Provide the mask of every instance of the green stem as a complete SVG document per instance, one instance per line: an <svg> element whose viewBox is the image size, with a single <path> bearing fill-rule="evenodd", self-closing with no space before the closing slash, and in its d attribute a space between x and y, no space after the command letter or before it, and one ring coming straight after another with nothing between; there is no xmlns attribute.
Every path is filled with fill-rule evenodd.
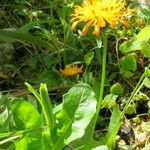
<svg viewBox="0 0 150 150"><path fill-rule="evenodd" d="M100 66L102 64L101 60L102 60L101 52L100 52L99 48L96 48L95 50L97 59Z"/></svg>
<svg viewBox="0 0 150 150"><path fill-rule="evenodd" d="M103 42L103 54L102 67L101 82L100 86L100 90L98 102L97 111L99 113L101 105L103 98L104 88L105 84L106 72L106 64L107 50L107 39L106 30L103 30L102 34Z"/></svg>
<svg viewBox="0 0 150 150"><path fill-rule="evenodd" d="M6 143L17 139L23 137L23 135L16 135L18 136L13 136L8 138L1 141L0 140L0 145L5 144Z"/></svg>
<svg viewBox="0 0 150 150"><path fill-rule="evenodd" d="M99 114L99 113L101 106L103 98L104 90L105 83L106 73L106 64L107 50L107 39L106 30L105 28L102 32L103 46L103 51L102 66L101 81L100 87L99 96L97 104L97 108L96 113L94 119L93 131L91 132L93 132L91 136L93 136L94 131L97 121Z"/></svg>
<svg viewBox="0 0 150 150"><path fill-rule="evenodd" d="M125 112L131 103L133 102L134 98L136 95L140 90L143 84L142 83L144 79L147 75L146 76L148 69L149 71L150 65L150 63L147 68L141 77L138 83L134 89L131 95L127 101L125 106L122 112L122 116L124 116Z"/></svg>
<svg viewBox="0 0 150 150"><path fill-rule="evenodd" d="M28 129L24 130L22 130L14 132L1 133L0 136L0 145L1 145L8 142L16 139L19 138L23 137L26 133L29 133L35 131L39 131L40 129L44 130L48 128L47 127L43 128L45 127L41 128L31 129L26 130Z"/></svg>

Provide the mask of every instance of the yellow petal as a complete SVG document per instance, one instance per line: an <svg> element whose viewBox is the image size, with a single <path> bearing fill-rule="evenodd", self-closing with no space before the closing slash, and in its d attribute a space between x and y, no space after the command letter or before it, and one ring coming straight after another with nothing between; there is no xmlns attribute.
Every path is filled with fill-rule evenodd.
<svg viewBox="0 0 150 150"><path fill-rule="evenodd" d="M126 26L128 29L129 25L128 22L125 20L120 20L120 22Z"/></svg>
<svg viewBox="0 0 150 150"><path fill-rule="evenodd" d="M72 26L72 29L75 30L76 25L80 22L84 22L85 24L84 28L83 26L82 34L85 35L86 35L89 29L89 28L94 26L94 29L93 34L97 36L98 36L100 31L99 30L104 27L108 24L109 26L109 24L113 26L119 25L120 22L127 27L129 26L127 21L126 20L131 13L136 11L133 9L126 9L126 2L125 4L124 0L84 0L81 6L76 6L75 5L74 12L71 16L74 18L70 21L74 22Z"/></svg>
<svg viewBox="0 0 150 150"><path fill-rule="evenodd" d="M96 25L93 32L94 35L98 37L100 34L100 30Z"/></svg>
<svg viewBox="0 0 150 150"><path fill-rule="evenodd" d="M76 30L76 25L81 21L76 21L72 24L71 28L72 30Z"/></svg>
<svg viewBox="0 0 150 150"><path fill-rule="evenodd" d="M83 29L82 32L83 37L85 35L86 35L89 28L93 22L93 20L92 20L87 23L86 24Z"/></svg>

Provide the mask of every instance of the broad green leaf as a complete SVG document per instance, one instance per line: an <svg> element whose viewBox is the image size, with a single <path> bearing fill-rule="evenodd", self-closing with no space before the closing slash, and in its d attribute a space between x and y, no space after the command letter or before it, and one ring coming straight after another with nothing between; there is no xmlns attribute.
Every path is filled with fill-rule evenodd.
<svg viewBox="0 0 150 150"><path fill-rule="evenodd" d="M91 62L94 57L94 52L90 52L88 53L84 56L84 59L87 66L89 66Z"/></svg>
<svg viewBox="0 0 150 150"><path fill-rule="evenodd" d="M141 51L141 54L142 52L144 56L150 58L150 46L148 42L148 41L150 37L150 25L148 26L147 26L140 31L135 38L132 39L127 41L122 44L121 45L119 48L119 50L123 53L127 53L139 50Z"/></svg>
<svg viewBox="0 0 150 150"><path fill-rule="evenodd" d="M141 41L135 40L135 41L130 44L132 45L129 45L126 49L126 45L125 47L126 43L123 43L125 44L121 46L120 49L122 53L127 53L135 51L140 50L143 55L148 58L150 58L150 47L149 43L145 41Z"/></svg>
<svg viewBox="0 0 150 150"><path fill-rule="evenodd" d="M144 56L148 58L150 58L150 47L149 43L148 43L144 41L142 42L141 43L141 50L140 48L141 52L141 54L142 52Z"/></svg>
<svg viewBox="0 0 150 150"><path fill-rule="evenodd" d="M62 108L62 103L53 108L53 114L57 114Z"/></svg>
<svg viewBox="0 0 150 150"><path fill-rule="evenodd" d="M91 137L93 137L93 126L95 126L94 121L95 118L93 117L90 123L87 127L85 131L84 137L83 135L81 138L80 138L72 142L73 148L73 149L78 150L84 150L91 149L100 145L101 145L105 144L104 139L99 139L101 140L97 141Z"/></svg>
<svg viewBox="0 0 150 150"><path fill-rule="evenodd" d="M8 31L4 30L0 30L0 39L3 40L4 40L3 43L4 41L5 43L5 39L10 40L21 42L23 43L24 42L31 44L33 44L46 48L50 50L54 50L54 46L49 43L38 37L36 37L26 34L18 32Z"/></svg>
<svg viewBox="0 0 150 150"><path fill-rule="evenodd" d="M120 112L119 107L120 106L116 105L113 110L110 120L110 121L107 132L106 137L106 143L109 149L113 149L115 141L115 138L121 125L122 116L121 115L121 110Z"/></svg>
<svg viewBox="0 0 150 150"><path fill-rule="evenodd" d="M48 84L50 86L57 86L61 84L62 80L62 79L59 73L55 71L51 70L44 70L39 76L36 81L36 83L40 84L41 82L44 83Z"/></svg>
<svg viewBox="0 0 150 150"><path fill-rule="evenodd" d="M141 54L142 52L144 56L150 58L150 47L149 43L145 41L140 41L136 40L134 41L127 41L125 42L121 45L119 50L123 53L127 53L139 50L141 51Z"/></svg>
<svg viewBox="0 0 150 150"><path fill-rule="evenodd" d="M132 114L136 114L136 105L134 104L130 104L126 110L125 109L125 113L131 115Z"/></svg>
<svg viewBox="0 0 150 150"><path fill-rule="evenodd" d="M108 150L108 149L107 145L103 145L99 146L95 148L91 149L94 150Z"/></svg>
<svg viewBox="0 0 150 150"><path fill-rule="evenodd" d="M115 95L123 95L124 94L124 90L120 83L116 83L112 86L111 87L110 92Z"/></svg>
<svg viewBox="0 0 150 150"><path fill-rule="evenodd" d="M98 140L92 139L90 139L88 143L84 143L83 139L81 138L82 139L78 139L81 141L82 145L80 146L79 147L77 142L76 144L76 141L72 143L72 144L76 145L72 148L75 150L108 150L108 149L107 145L103 145L105 144L105 138L102 138Z"/></svg>
<svg viewBox="0 0 150 150"><path fill-rule="evenodd" d="M119 47L119 51L121 51L123 53L127 53L132 51L132 48L130 51L129 47L131 47L131 46L133 42L133 41L128 40L128 41L123 42ZM135 50L134 48L133 52Z"/></svg>
<svg viewBox="0 0 150 150"><path fill-rule="evenodd" d="M109 109L115 106L116 104L116 100L118 96L119 95L109 94L105 96L103 101L102 102L102 108L108 108Z"/></svg>
<svg viewBox="0 0 150 150"><path fill-rule="evenodd" d="M18 129L23 129L36 128L41 127L42 122L42 118L41 116L32 104L26 101L22 98L14 98L12 102L11 103L11 109L13 116L14 121Z"/></svg>
<svg viewBox="0 0 150 150"><path fill-rule="evenodd" d="M25 134L23 138L20 139L15 142L15 150L42 150L42 129L37 130L33 131L32 131L28 133Z"/></svg>
<svg viewBox="0 0 150 150"><path fill-rule="evenodd" d="M150 25L147 26L140 30L140 31L137 35L136 37L138 41L148 41L150 37Z"/></svg>
<svg viewBox="0 0 150 150"><path fill-rule="evenodd" d="M89 124L94 115L96 111L96 106L97 100L96 102L95 94L89 85L84 83L85 84L78 84L71 88L68 93L66 93L63 97L63 104L62 109L56 116L58 120L58 131L57 129L58 138L56 138L56 144L54 147L55 149L60 150L62 149L64 145L66 145L75 140L80 138L85 134L85 130ZM63 141L64 139L64 143Z"/></svg>
<svg viewBox="0 0 150 150"><path fill-rule="evenodd" d="M7 149L8 150L15 150L15 144L13 143L9 145Z"/></svg>
<svg viewBox="0 0 150 150"><path fill-rule="evenodd" d="M42 132L42 150L47 150L49 148L51 150L53 146L50 134L48 130L46 130ZM53 134L53 136L54 136L54 135Z"/></svg>
<svg viewBox="0 0 150 150"><path fill-rule="evenodd" d="M127 53L139 50L141 50L145 43L147 44L148 43L144 41L132 40L128 40L130 41L125 41L124 43L120 45L119 50L123 53Z"/></svg>
<svg viewBox="0 0 150 150"><path fill-rule="evenodd" d="M150 89L150 79L146 77L143 81L143 85L149 89Z"/></svg>
<svg viewBox="0 0 150 150"><path fill-rule="evenodd" d="M124 77L128 78L132 77L137 68L137 54L136 53L132 53L130 54L129 54L120 59L120 65L119 63L120 67L120 72Z"/></svg>

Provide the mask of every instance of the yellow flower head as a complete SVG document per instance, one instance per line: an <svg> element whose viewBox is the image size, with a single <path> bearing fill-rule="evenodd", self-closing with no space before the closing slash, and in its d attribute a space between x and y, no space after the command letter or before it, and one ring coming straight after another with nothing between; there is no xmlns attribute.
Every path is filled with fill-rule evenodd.
<svg viewBox="0 0 150 150"><path fill-rule="evenodd" d="M83 66L80 67L80 68L76 65L67 65L64 70L60 69L60 72L65 76L72 76L83 72L82 71Z"/></svg>
<svg viewBox="0 0 150 150"><path fill-rule="evenodd" d="M106 26L107 24L107 23L114 26L115 25L116 25L120 22L124 24L126 26L128 26L128 23L126 17L131 11L130 10L126 10L125 6L126 4L124 1L120 0L84 0L82 4L82 6L75 6L74 11L74 13L70 15L73 17L71 21L73 21L72 28L74 30L76 29L76 25L81 22L85 22L85 25L82 31L82 35L86 35L88 30L92 25L94 28L93 33L95 36L99 36L100 34L100 29Z"/></svg>

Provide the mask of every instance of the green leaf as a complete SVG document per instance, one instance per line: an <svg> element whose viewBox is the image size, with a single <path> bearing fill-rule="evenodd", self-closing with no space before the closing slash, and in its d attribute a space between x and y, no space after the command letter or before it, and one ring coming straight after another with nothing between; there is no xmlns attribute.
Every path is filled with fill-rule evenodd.
<svg viewBox="0 0 150 150"><path fill-rule="evenodd" d="M137 117L135 117L132 119L134 123L139 124L141 123L141 121L138 115Z"/></svg>
<svg viewBox="0 0 150 150"><path fill-rule="evenodd" d="M141 17L146 19L147 24L150 24L150 10L146 8L144 8L140 9L140 11ZM145 1L144 0L144 2L145 2ZM147 2L148 2L148 1L147 0Z"/></svg>
<svg viewBox="0 0 150 150"><path fill-rule="evenodd" d="M148 122L150 121L146 122L144 126L142 128L144 132L150 133L150 122Z"/></svg>
<svg viewBox="0 0 150 150"><path fill-rule="evenodd" d="M116 83L111 87L110 92L115 95L123 95L124 94L124 90L120 83Z"/></svg>
<svg viewBox="0 0 150 150"><path fill-rule="evenodd" d="M8 115L9 115L8 112L8 110L6 109L1 113L0 111L0 133L2 133L7 132L8 128L10 125L10 119Z"/></svg>
<svg viewBox="0 0 150 150"><path fill-rule="evenodd" d="M57 133L59 137L58 137L56 142L55 149L60 150L62 149L64 145L66 145L75 140L80 138L85 134L85 130L89 124L94 115L96 111L96 106L97 100L96 102L95 94L91 88L88 84L78 84L71 88L68 93L66 93L63 97L63 105L62 109L56 116L58 120L58 128ZM63 141L64 139L64 143Z"/></svg>
<svg viewBox="0 0 150 150"><path fill-rule="evenodd" d="M8 102L9 102L8 98L4 95L1 93L0 94L0 108L7 103ZM1 109L0 109L0 113L1 113Z"/></svg>
<svg viewBox="0 0 150 150"><path fill-rule="evenodd" d="M138 41L147 41L147 43L150 37L150 25L147 26L140 30L140 31L137 35L136 37Z"/></svg>
<svg viewBox="0 0 150 150"><path fill-rule="evenodd" d="M149 89L150 89L150 79L146 77L143 81L143 85Z"/></svg>
<svg viewBox="0 0 150 150"><path fill-rule="evenodd" d="M35 37L24 33L9 31L4 30L0 30L0 39L5 42L5 39L10 40L21 42L25 42L30 44L34 44L48 49L51 50L55 49L54 48L54 46L49 43L38 37Z"/></svg>
<svg viewBox="0 0 150 150"><path fill-rule="evenodd" d="M53 113L51 101L49 97L47 88L46 84L41 83L40 86L40 90L39 88L40 95L30 84L29 85L26 81L25 84L28 88L30 92L31 91L37 99L41 106L43 111L46 123L46 124L48 127L49 133L51 137L51 130L53 127L55 123L55 119Z"/></svg>
<svg viewBox="0 0 150 150"><path fill-rule="evenodd" d="M148 97L147 93L145 94L141 92L140 91L137 95L136 93L135 100L136 101L141 101L141 100L145 101L149 101L150 98ZM145 78L143 81L144 83ZM142 85L143 85L143 84L142 83Z"/></svg>
<svg viewBox="0 0 150 150"><path fill-rule="evenodd" d="M136 108L135 104L130 104L126 110L125 113L131 115L132 114L136 114Z"/></svg>
<svg viewBox="0 0 150 150"><path fill-rule="evenodd" d="M137 50L137 45L134 46L133 43L133 41L129 40L127 41L126 41L120 45L119 50L120 51L123 53L126 53L134 51L136 48ZM133 44L133 48L131 47Z"/></svg>
<svg viewBox="0 0 150 150"><path fill-rule="evenodd" d="M144 68L145 72L146 70L145 77L150 77L150 64L149 66Z"/></svg>
<svg viewBox="0 0 150 150"><path fill-rule="evenodd" d="M143 53L144 56L148 58L150 58L150 47L149 43L148 43L144 41L142 42L141 43L141 49L140 47L141 53Z"/></svg>
<svg viewBox="0 0 150 150"><path fill-rule="evenodd" d="M108 150L108 149L107 145L102 144L101 141L97 141L93 139L89 141L86 145L78 147L79 148L72 148L75 150ZM82 140L82 139L81 138L81 140Z"/></svg>
<svg viewBox="0 0 150 150"><path fill-rule="evenodd" d="M150 46L148 42L148 41L150 37L150 25L148 26L147 26L140 31L135 38L127 41L122 44L121 45L119 48L119 50L123 53L127 53L139 50L141 51L141 54L142 52L144 56L150 58Z"/></svg>
<svg viewBox="0 0 150 150"><path fill-rule="evenodd" d="M15 150L41 150L42 148L42 129L38 129L40 130L33 131L25 134L25 136L23 138L16 141L15 142Z"/></svg>
<svg viewBox="0 0 150 150"><path fill-rule="evenodd" d="M148 47L147 45L149 44L145 41L131 40L127 41L124 42L124 43L120 45L119 50L123 53L127 53L135 51L144 49L144 47ZM146 43L146 46L145 45Z"/></svg>
<svg viewBox="0 0 150 150"><path fill-rule="evenodd" d="M109 109L115 106L116 104L116 100L118 96L119 95L109 94L105 96L103 101L102 102L102 108L108 108Z"/></svg>
<svg viewBox="0 0 150 150"><path fill-rule="evenodd" d="M7 64L3 66L6 68L10 68L11 69L16 73L17 73L20 78L20 79L24 81L25 79L25 78L19 69L19 68L16 67L12 64Z"/></svg>
<svg viewBox="0 0 150 150"><path fill-rule="evenodd" d="M53 108L53 114L57 114L62 108L62 104L63 103L59 104Z"/></svg>
<svg viewBox="0 0 150 150"><path fill-rule="evenodd" d="M133 53L129 54L120 59L120 72L124 77L128 78L132 77L137 68L137 54L136 53Z"/></svg>
<svg viewBox="0 0 150 150"><path fill-rule="evenodd" d="M108 150L108 149L107 145L103 145L99 146L95 148L91 149L94 150Z"/></svg>
<svg viewBox="0 0 150 150"><path fill-rule="evenodd" d="M36 81L37 85L38 84L42 83L40 82L48 84L50 86L57 86L61 84L62 80L62 79L59 73L55 71L51 70L44 70L39 76Z"/></svg>
<svg viewBox="0 0 150 150"><path fill-rule="evenodd" d="M94 52L90 52L88 53L84 56L84 59L87 66L89 66L91 62L94 57Z"/></svg>
<svg viewBox="0 0 150 150"><path fill-rule="evenodd" d="M38 21L33 21L29 22L18 29L16 30L22 33L26 33L26 35L29 31L30 30L34 28L40 28L41 25L40 24Z"/></svg>
<svg viewBox="0 0 150 150"><path fill-rule="evenodd" d="M44 107L42 107L45 118L47 124L50 129L53 128L55 121L52 109L52 106L51 101L48 94L48 90L46 84L41 83L40 86L40 88L39 92L40 90L40 95L42 103L42 106Z"/></svg>
<svg viewBox="0 0 150 150"><path fill-rule="evenodd" d="M46 130L42 132L42 150L47 150L48 147L50 150L51 150L53 145L52 144L51 136L50 135L49 131ZM53 136L54 136L54 135L53 134Z"/></svg>
<svg viewBox="0 0 150 150"><path fill-rule="evenodd" d="M39 60L38 56L32 56L32 57L28 59L26 63L28 64L28 66L34 69L36 69L37 65L37 64Z"/></svg>
<svg viewBox="0 0 150 150"><path fill-rule="evenodd" d="M59 58L57 54L53 53L51 53L47 54L44 58L43 56L43 61L47 68L50 68L54 65L58 63L59 63Z"/></svg>
<svg viewBox="0 0 150 150"><path fill-rule="evenodd" d="M11 109L13 116L14 121L18 129L25 129L41 127L42 122L42 118L41 115L40 115L32 104L26 101L22 98L14 98L12 102L11 103Z"/></svg>
<svg viewBox="0 0 150 150"><path fill-rule="evenodd" d="M106 136L106 143L109 149L113 149L115 141L115 138L121 125L122 116L121 115L121 110L120 112L119 107L120 106L116 105L113 110L110 120L109 127L108 125L108 130Z"/></svg>

